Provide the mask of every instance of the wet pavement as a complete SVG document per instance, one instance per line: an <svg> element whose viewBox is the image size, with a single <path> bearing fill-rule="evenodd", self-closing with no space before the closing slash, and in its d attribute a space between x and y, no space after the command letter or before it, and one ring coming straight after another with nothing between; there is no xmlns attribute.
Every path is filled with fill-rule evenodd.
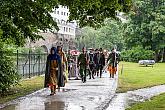
<svg viewBox="0 0 165 110"><path fill-rule="evenodd" d="M56 95L52 96L49 96L50 92L51 91L47 88L40 90L26 96L7 103L3 105L0 105L0 110L106 110L110 103L112 98L115 96L115 92L117 85L117 75L115 79L110 79L108 73L104 73L102 78L90 79L91 80L88 79L86 83L82 83L81 80L69 80L69 81L66 85L66 87L60 89L60 91L56 90Z"/></svg>
<svg viewBox="0 0 165 110"><path fill-rule="evenodd" d="M165 93L165 85L158 85L160 86L155 86L153 87L140 89L133 91L129 91L126 93L121 93L117 94L113 97L111 102L110 103L108 108L106 109L109 110L124 110L129 107L133 104L140 102L144 102L145 101L150 100L150 98L151 98L158 95L162 93Z"/></svg>

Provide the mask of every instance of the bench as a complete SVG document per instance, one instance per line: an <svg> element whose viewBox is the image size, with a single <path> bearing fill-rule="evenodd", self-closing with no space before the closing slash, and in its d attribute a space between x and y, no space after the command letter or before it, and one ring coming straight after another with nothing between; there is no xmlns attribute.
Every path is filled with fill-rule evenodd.
<svg viewBox="0 0 165 110"><path fill-rule="evenodd" d="M146 65L144 66L152 65L152 67L155 63L155 61L153 60L139 60L139 65Z"/></svg>

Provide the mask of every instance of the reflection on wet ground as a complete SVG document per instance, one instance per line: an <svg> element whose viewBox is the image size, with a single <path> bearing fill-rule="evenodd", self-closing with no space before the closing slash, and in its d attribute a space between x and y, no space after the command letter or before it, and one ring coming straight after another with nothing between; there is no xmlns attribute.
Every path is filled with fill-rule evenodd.
<svg viewBox="0 0 165 110"><path fill-rule="evenodd" d="M117 85L117 80L115 79L109 79L109 74L105 74L104 78L98 78L89 80L85 83L82 83L81 80L69 80L69 83L66 84L66 87L62 88L56 90L56 95L52 96L49 96L50 92L50 90L49 88L43 89L33 93L26 96L7 103L8 104L0 105L0 110L103 110L103 108L106 109L108 104L109 104L109 101L115 93L115 92Z"/></svg>
<svg viewBox="0 0 165 110"><path fill-rule="evenodd" d="M131 105L136 103L139 102L143 102L147 100L151 100L149 99L151 98L162 93L165 93L165 85L159 85L161 86L156 86L148 88L140 89L133 91L129 91L126 93L120 93L115 95L115 96L110 103L108 108L106 109L109 110L125 110L125 108L127 108L131 106Z"/></svg>
<svg viewBox="0 0 165 110"><path fill-rule="evenodd" d="M42 108L38 108L34 109L36 108L31 109L24 107L26 108L21 108L17 106L19 105L10 105L1 109L0 110L86 110L84 106L78 106L71 103L67 103L59 101L55 101L53 102L47 102L43 105L46 106L44 108L40 107Z"/></svg>
<svg viewBox="0 0 165 110"><path fill-rule="evenodd" d="M79 86L107 86L105 85L100 85L94 84L90 85L86 84L87 85L76 85Z"/></svg>
<svg viewBox="0 0 165 110"><path fill-rule="evenodd" d="M86 109L82 106L77 106L71 103L67 103L58 101L53 101L55 102L49 102L45 103L45 110L84 110Z"/></svg>
<svg viewBox="0 0 165 110"><path fill-rule="evenodd" d="M78 89L67 89L63 88L62 91L63 92L68 92L73 91Z"/></svg>

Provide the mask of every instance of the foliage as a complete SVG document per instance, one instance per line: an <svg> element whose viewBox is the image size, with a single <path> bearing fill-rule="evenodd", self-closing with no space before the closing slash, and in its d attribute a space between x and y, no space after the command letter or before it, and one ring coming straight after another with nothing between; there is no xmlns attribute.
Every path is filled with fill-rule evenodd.
<svg viewBox="0 0 165 110"><path fill-rule="evenodd" d="M100 28L96 29L90 27L86 27L82 29L82 34L78 39L78 43L80 48L85 45L87 48L91 48L91 47L95 48L99 48L101 47L105 49L108 49L109 50L115 46L117 46L118 50L122 50L124 47L124 42L122 32L123 28L122 30L122 23L119 21L112 19L107 19L104 21L104 25Z"/></svg>
<svg viewBox="0 0 165 110"><path fill-rule="evenodd" d="M119 11L128 12L131 6L131 1L133 0L109 0L111 1L105 0L71 0L60 0L60 4L64 5L69 6L70 14L70 20L78 20L79 22L80 27L86 26L86 25L94 27L96 27L101 24L102 24L105 18L109 18L111 17L115 18L117 9Z"/></svg>
<svg viewBox="0 0 165 110"><path fill-rule="evenodd" d="M115 17L115 12L116 10L127 11L129 8L131 4L131 0L124 0L126 1L120 0L107 1L105 0L89 0L85 1L77 0L1 0L0 3L0 14L1 12L0 19L0 28L3 32L2 36L0 38L3 42L12 43L13 43L20 46L24 44L26 39L28 38L33 41L42 37L37 34L40 31L47 31L54 32L59 30L56 21L54 21L51 15L51 13L54 9L58 8L59 3L60 4L64 6L69 6L70 14L70 20L78 20L81 27L88 24L92 25L93 24L100 23L107 17ZM94 18L90 19L87 19L87 16L91 16Z"/></svg>
<svg viewBox="0 0 165 110"><path fill-rule="evenodd" d="M40 38L42 38L36 33L40 31L38 30L47 31L47 30L52 31L54 27L57 31L58 29L57 25L54 21L50 14L51 11L53 7L54 7L57 5L57 1L55 0L46 0L48 1L42 0L1 0L0 3L0 14L1 12L0 19L0 28L3 32L2 36L0 38L1 39L6 42L9 43L14 43L17 45L23 45L25 42L26 38L31 38L29 39L34 40Z"/></svg>
<svg viewBox="0 0 165 110"><path fill-rule="evenodd" d="M121 54L121 60L126 61L134 62L138 62L140 60L149 60L154 59L153 54L155 53L151 50L147 50L139 46L137 47L135 47L129 50L122 51Z"/></svg>
<svg viewBox="0 0 165 110"><path fill-rule="evenodd" d="M12 52L13 51L10 51L4 48L4 45L1 41L0 43L0 93L2 93L6 91L12 86L16 84L17 84L17 83L19 80L19 76L16 69L15 65L12 59L9 57Z"/></svg>
<svg viewBox="0 0 165 110"><path fill-rule="evenodd" d="M104 23L105 25L99 29L98 30L98 39L96 40L96 44L100 45L99 46L99 47L103 47L109 50L110 50L114 47L117 47L117 50L121 51L124 47L124 43L122 31L123 31L122 28L122 22L120 21L115 20L111 19L106 19Z"/></svg>
<svg viewBox="0 0 165 110"><path fill-rule="evenodd" d="M128 49L132 48L132 46L135 46L142 45L143 48L153 50L157 54L158 51L164 47L165 47L165 9L164 0L158 0L160 1L154 0L150 0L146 1L144 0L140 0L142 1L138 1L134 2L133 12L131 13L130 14L130 22L127 26L126 30L125 31L125 39L127 46Z"/></svg>

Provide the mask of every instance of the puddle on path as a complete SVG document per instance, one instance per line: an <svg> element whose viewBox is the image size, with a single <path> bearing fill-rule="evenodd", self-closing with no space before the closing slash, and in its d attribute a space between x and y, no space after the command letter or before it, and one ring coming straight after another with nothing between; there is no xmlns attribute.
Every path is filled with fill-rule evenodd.
<svg viewBox="0 0 165 110"><path fill-rule="evenodd" d="M105 85L92 84L88 85L90 84L86 84L84 85L76 85L79 86L107 86Z"/></svg>
<svg viewBox="0 0 165 110"><path fill-rule="evenodd" d="M85 107L76 105L72 103L69 103L65 102L67 103L60 101L55 101L53 102L48 102L44 103L44 106L42 107L43 106L39 107L33 107L35 106L31 107L33 106L27 107L22 107L18 105L10 105L1 109L0 110L86 110ZM31 109L32 108L34 109Z"/></svg>
<svg viewBox="0 0 165 110"><path fill-rule="evenodd" d="M64 89L59 90L63 92L68 92L73 91L78 89L66 89L62 88ZM58 90L58 89L57 88L57 90Z"/></svg>

